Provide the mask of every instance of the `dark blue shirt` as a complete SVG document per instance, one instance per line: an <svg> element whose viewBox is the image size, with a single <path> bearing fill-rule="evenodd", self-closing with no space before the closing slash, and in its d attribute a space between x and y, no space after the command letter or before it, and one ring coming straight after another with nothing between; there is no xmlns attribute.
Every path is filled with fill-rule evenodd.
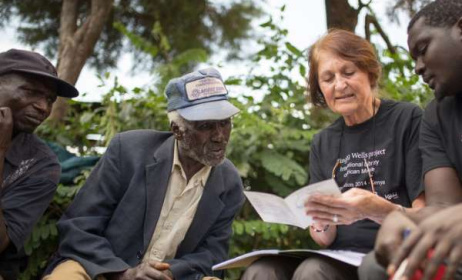
<svg viewBox="0 0 462 280"><path fill-rule="evenodd" d="M1 205L7 228L7 233L10 239L10 243L7 249L0 254L0 274L5 279L16 279L20 269L25 259L24 248L24 244L31 233L35 224L40 218L48 206L52 199L58 183L60 174L60 166L56 156L52 152L45 143L43 143L35 134L19 133L13 140L10 147L7 152L4 163L3 182L0 195L1 197Z"/></svg>

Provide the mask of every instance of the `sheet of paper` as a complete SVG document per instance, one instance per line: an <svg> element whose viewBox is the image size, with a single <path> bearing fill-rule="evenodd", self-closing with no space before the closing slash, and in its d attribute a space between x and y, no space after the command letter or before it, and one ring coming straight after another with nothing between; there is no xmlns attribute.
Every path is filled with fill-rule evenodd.
<svg viewBox="0 0 462 280"><path fill-rule="evenodd" d="M407 264L408 260L406 258L400 265L396 271L392 278L392 280L400 280L402 277L404 273L407 266Z"/></svg>
<svg viewBox="0 0 462 280"><path fill-rule="evenodd" d="M305 215L304 203L308 196L315 193L320 193L330 195L340 195L341 193L337 185L333 179L330 179L306 186L290 194L287 198L283 199L275 195L266 193L249 191L244 191L244 193L264 222L276 223L292 225L305 229L312 224L312 217Z"/></svg>
<svg viewBox="0 0 462 280"><path fill-rule="evenodd" d="M263 256L277 255L279 254L279 250L275 249L271 249L267 250L261 250L248 253L223 262L215 265L212 268L212 270L218 270L235 268L242 267L246 267L253 263L256 260Z"/></svg>
<svg viewBox="0 0 462 280"><path fill-rule="evenodd" d="M261 250L248 253L223 262L215 265L211 268L214 270L231 269L231 268L246 267L248 266L258 259L265 256L278 255L291 257L298 258L308 258L314 254L318 254L326 256L355 266L359 266L365 254L351 251L335 250L318 250L304 249L284 250L271 249L267 250Z"/></svg>
<svg viewBox="0 0 462 280"><path fill-rule="evenodd" d="M260 216L263 221L273 223L287 224L296 226L300 226L297 219L286 204L286 202L281 198L275 195L266 193L249 191L243 191L249 201Z"/></svg>
<svg viewBox="0 0 462 280"><path fill-rule="evenodd" d="M328 195L340 196L341 192L336 183L332 178L328 180L322 181L317 183L306 186L294 192L285 198L286 206L287 204L291 211L296 217L297 223L301 227L305 229L312 224L312 217L306 215L305 211L304 204L307 198L314 193L318 193Z"/></svg>

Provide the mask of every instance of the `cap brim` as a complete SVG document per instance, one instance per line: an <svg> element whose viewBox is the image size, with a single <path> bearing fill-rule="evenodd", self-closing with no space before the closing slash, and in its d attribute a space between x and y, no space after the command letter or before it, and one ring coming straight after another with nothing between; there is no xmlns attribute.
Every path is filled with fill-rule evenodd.
<svg viewBox="0 0 462 280"><path fill-rule="evenodd" d="M15 69L14 72L19 72L26 73L51 79L52 80L56 82L57 88L57 95L60 96L70 98L77 97L79 94L78 90L72 85L60 79L55 76L42 72L31 70L27 70Z"/></svg>
<svg viewBox="0 0 462 280"><path fill-rule="evenodd" d="M189 121L216 120L221 120L229 118L241 111L236 107L226 100L221 100L219 101L215 101L203 103L185 108L177 109L178 113L185 119Z"/></svg>

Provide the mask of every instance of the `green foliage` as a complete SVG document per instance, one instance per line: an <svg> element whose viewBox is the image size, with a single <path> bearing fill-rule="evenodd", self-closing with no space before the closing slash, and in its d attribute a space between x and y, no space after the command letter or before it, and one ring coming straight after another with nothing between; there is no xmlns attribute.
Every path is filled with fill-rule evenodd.
<svg viewBox="0 0 462 280"><path fill-rule="evenodd" d="M238 168L247 186L254 190L271 192L284 196L306 183L308 178L308 154L311 138L315 132L307 122L310 113L304 97L305 90L304 81L306 58L303 51L298 49L286 40L287 30L279 28L271 19L260 26L270 31L271 35L259 41L263 48L253 57L253 63L258 64L270 65L269 72L259 73L255 70L244 77L232 77L227 84L245 86L250 94L239 97L241 112L234 120L234 127L229 156ZM261 96L260 100L254 96Z"/></svg>
<svg viewBox="0 0 462 280"><path fill-rule="evenodd" d="M179 54L191 49L203 49L208 55L217 51L227 50L229 57L238 58L241 51L241 46L246 40L257 36L252 30L251 24L253 19L258 17L263 13L260 8L261 0L247 0L219 1L195 0L186 1L180 0L119 0L114 2L109 20L106 24L95 48L93 55L88 61L91 66L95 67L100 71L107 71L107 68L116 66L119 57L124 53L131 53L138 69L149 69L160 64L168 62ZM60 16L63 0L0 0L0 26L11 26L15 19L22 24L15 26L20 41L35 48L39 45L45 49L47 57L57 57L59 40ZM79 0L77 27L83 24L90 11L92 0ZM142 49L126 44L125 37L145 44ZM128 32L119 32L123 29Z"/></svg>
<svg viewBox="0 0 462 280"><path fill-rule="evenodd" d="M111 89L104 95L101 103L82 106L71 106L70 113L58 127L52 127L45 124L39 127L37 132L42 138L56 142L64 146L70 146L78 149L80 155L91 155L96 153L96 146L106 146L116 133L127 130L140 129L149 129L164 130L168 129L168 121L166 115L166 101L164 95L149 89L136 88L128 89L119 84L117 77L113 77L108 73L103 77L99 77L102 85L111 84ZM89 134L103 136L101 140L95 141L87 138Z"/></svg>
<svg viewBox="0 0 462 280"><path fill-rule="evenodd" d="M412 102L424 107L434 96L429 87L420 82L419 76L414 74L414 62L407 50L399 47L397 48L397 53L393 54L386 50L382 51L383 72L384 79L382 79L381 88L381 94L386 97L391 99Z"/></svg>

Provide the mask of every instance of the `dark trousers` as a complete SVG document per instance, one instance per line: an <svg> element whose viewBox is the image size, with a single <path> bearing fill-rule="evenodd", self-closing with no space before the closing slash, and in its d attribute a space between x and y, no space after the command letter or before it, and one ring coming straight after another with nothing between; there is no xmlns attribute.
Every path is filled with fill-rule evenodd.
<svg viewBox="0 0 462 280"><path fill-rule="evenodd" d="M360 280L384 280L388 279L388 276L384 267L379 264L376 260L374 251L372 251L364 257L360 266L358 269L358 273L359 277Z"/></svg>
<svg viewBox="0 0 462 280"><path fill-rule="evenodd" d="M244 280L354 280L358 279L357 272L357 267L323 256L314 255L306 259L302 259L280 256L265 257L256 261L246 269L241 279Z"/></svg>

